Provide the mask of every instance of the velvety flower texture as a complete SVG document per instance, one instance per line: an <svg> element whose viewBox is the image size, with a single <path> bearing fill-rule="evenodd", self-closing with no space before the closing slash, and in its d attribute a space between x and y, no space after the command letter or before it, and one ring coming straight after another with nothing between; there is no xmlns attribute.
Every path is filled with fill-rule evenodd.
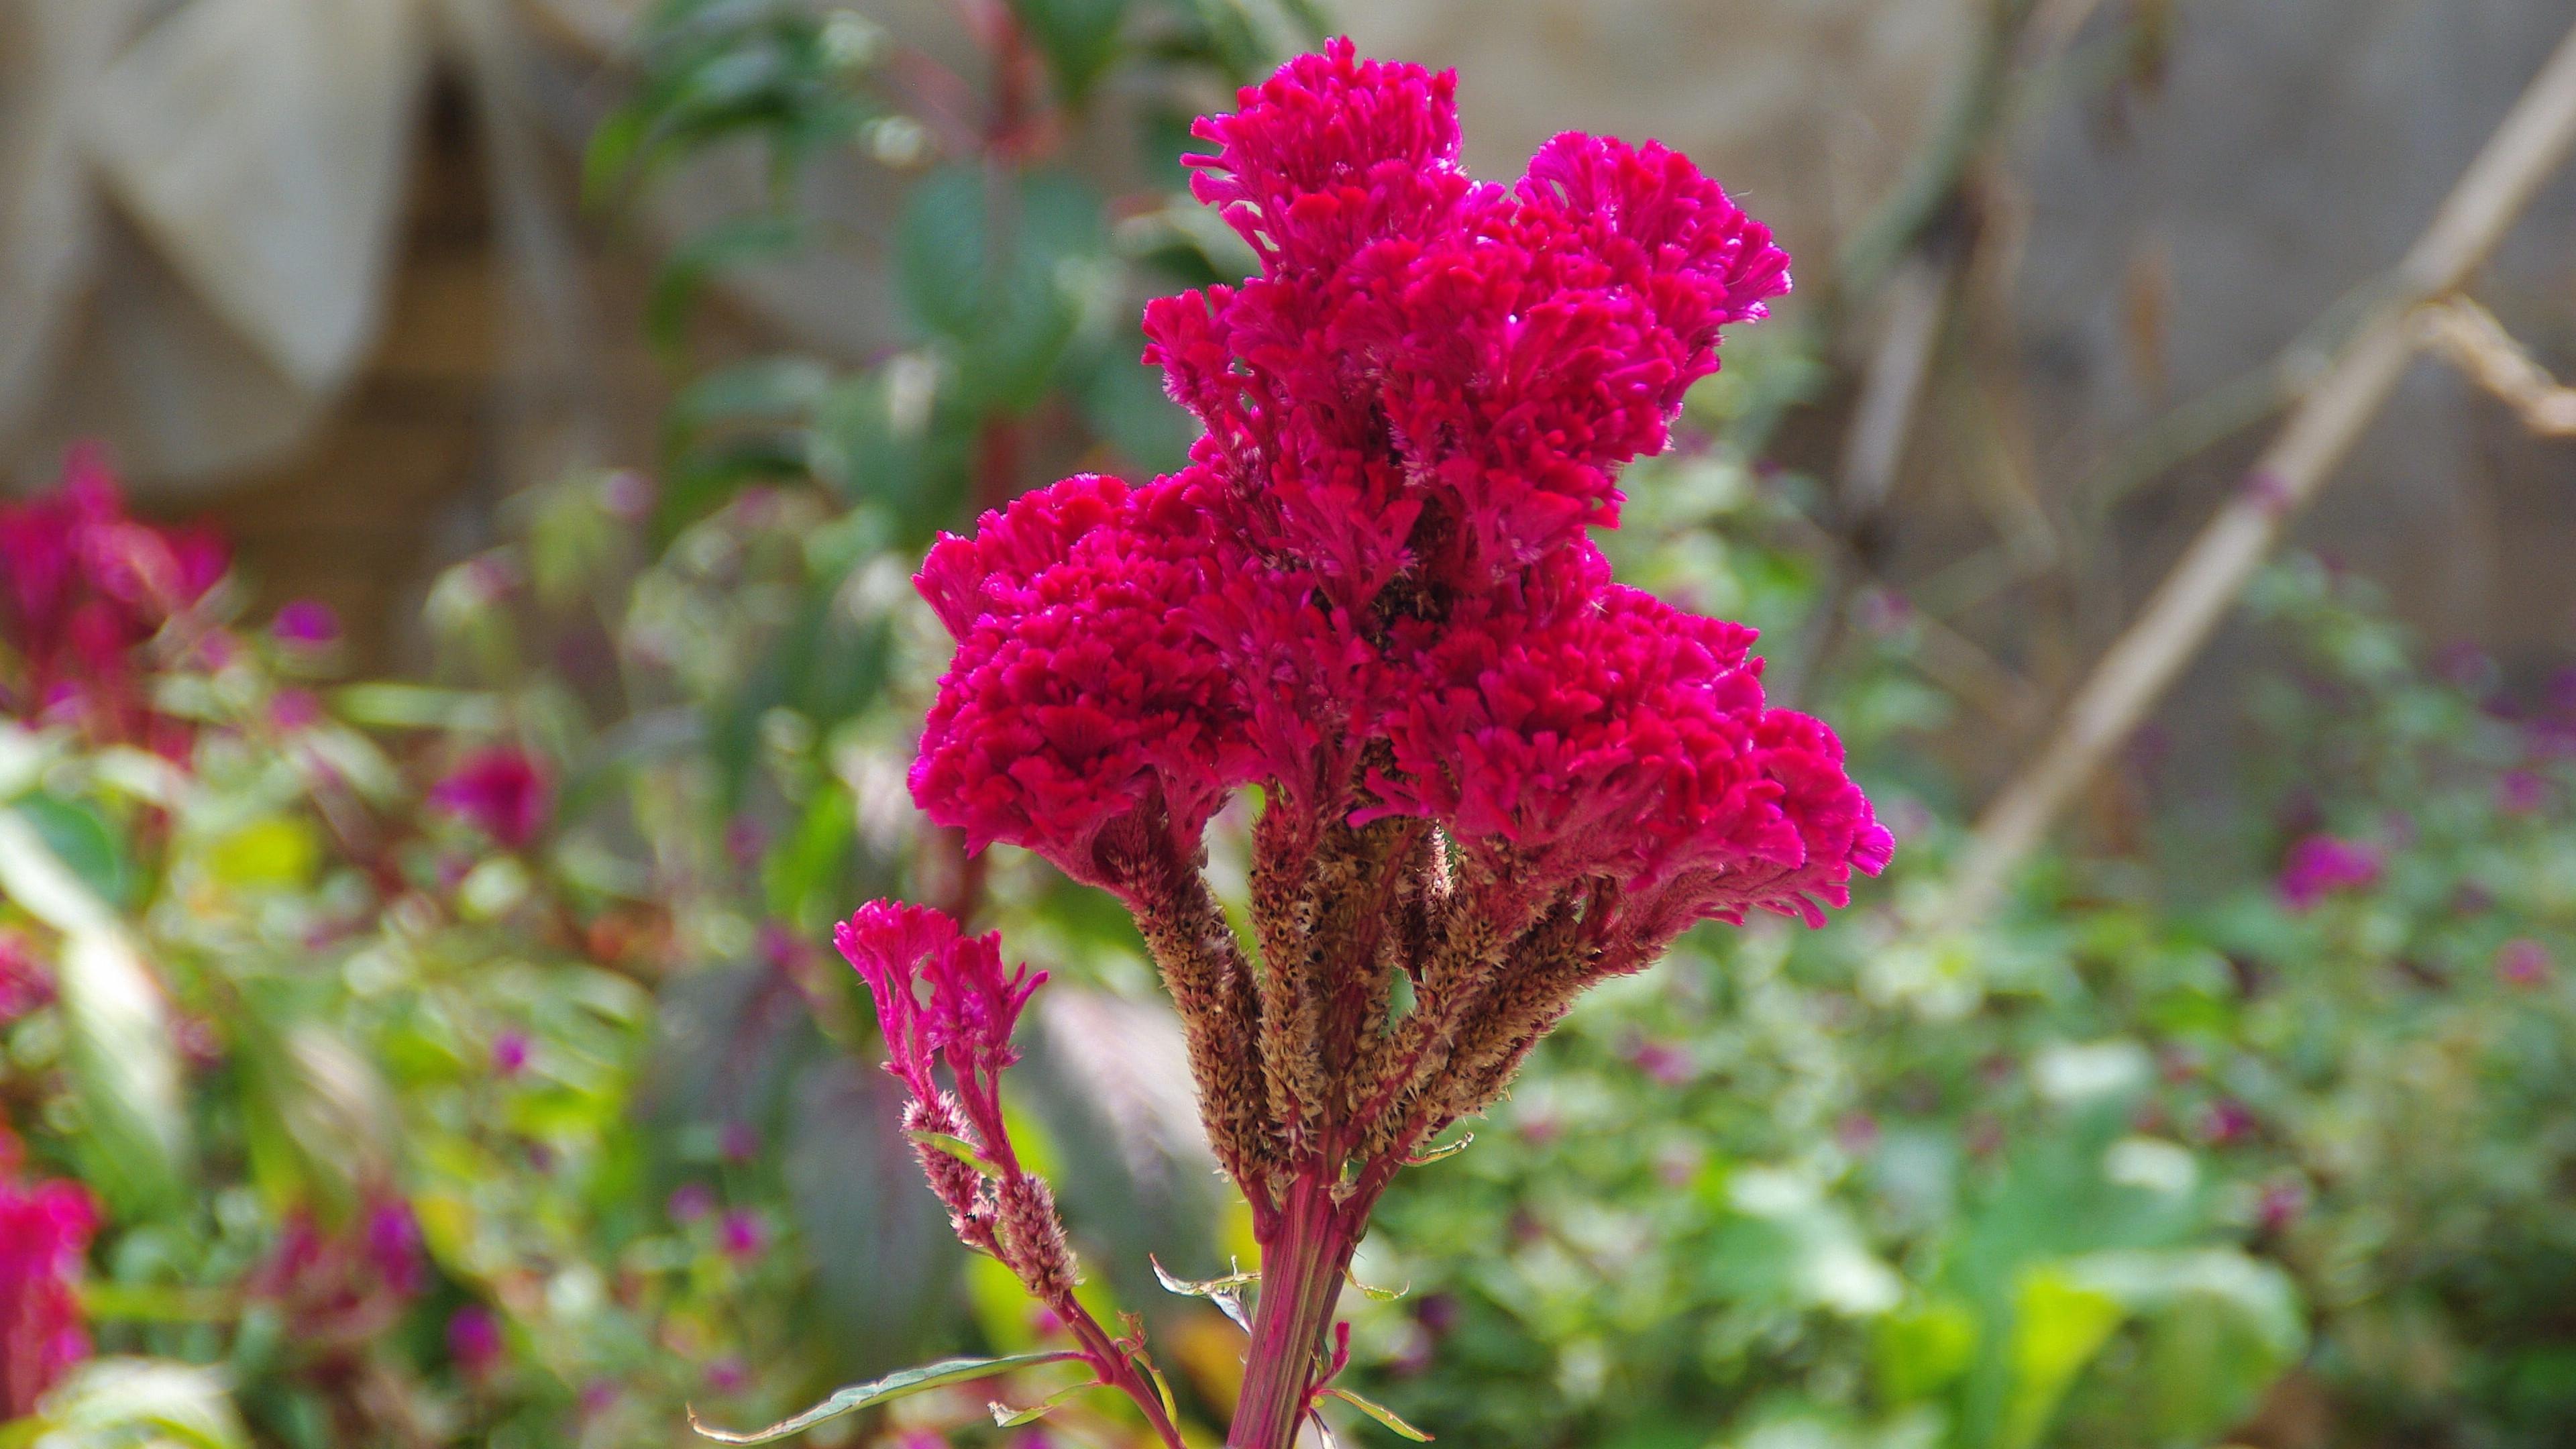
<svg viewBox="0 0 2576 1449"><path fill-rule="evenodd" d="M32 1412L40 1396L91 1352L77 1294L77 1283L98 1218L94 1202L81 1184L60 1179L29 1183L18 1179L17 1143L0 1128L0 1422Z"/></svg>
<svg viewBox="0 0 2576 1449"><path fill-rule="evenodd" d="M836 930L836 946L867 983L888 1046L887 1070L904 1082L912 1097L904 1118L923 1168L961 1240L1002 1260L1038 1296L1052 1303L1070 1293L1074 1278L1072 1257L1047 1186L1023 1169L1011 1144L999 1098L1001 1072L1019 1059L1010 1041L1019 1016L1046 973L1004 972L997 932L970 938L946 914L927 908L874 901ZM935 1069L944 1062L955 1091L943 1090ZM982 1169L956 1154L963 1151L982 1163Z"/></svg>
<svg viewBox="0 0 2576 1449"><path fill-rule="evenodd" d="M1646 966L1691 922L1769 909L1817 924L1892 847L1823 723L1766 705L1750 629L1693 615L1615 582L1587 530L1617 524L1622 465L1662 447L1687 387L1715 369L1718 334L1787 289L1786 258L1717 186L1664 147L1560 135L1512 187L1476 183L1461 170L1453 77L1361 59L1344 40L1242 93L1239 113L1203 120L1194 189L1254 246L1262 274L1149 305L1146 356L1206 428L1183 471L1139 485L1082 475L1028 495L933 548L915 582L957 641L910 780L917 802L977 848L1007 840L1122 898L1172 993L1210 1145L1247 1200L1263 1260L1229 1446L1287 1449L1347 1355L1332 1311L1377 1195L1445 1127L1492 1105L1533 1046L1590 985ZM997 1092L1013 1025L1038 979L940 913L881 902L861 909L838 938L872 992L921 1163L962 1241L998 1256L1076 1337L1100 1382L1123 1388L1170 1447L1182 1443L1136 1366L1142 1338L1111 1338L1071 1295L1073 1263L1049 1195L1012 1153ZM1248 881L1248 944L1204 877L1203 830L1232 792L1260 788Z"/></svg>
<svg viewBox="0 0 2576 1449"><path fill-rule="evenodd" d="M934 549L916 582L959 642L911 780L919 804L981 845L1009 840L1134 901L1196 852L1201 827L1232 789L1260 782L1312 831L1397 814L1438 823L1482 869L1522 879L1533 902L1576 882L1599 887L1596 927L1657 945L1693 920L1767 908L1815 922L1892 848L1822 723L1765 705L1749 629L1695 617L1613 583L1585 528L1617 524L1620 464L1661 448L1688 385L1715 370L1718 327L1755 318L1788 286L1786 254L1685 158L1662 147L1566 133L1544 146L1516 186L1474 183L1460 167L1453 77L1358 58L1340 41L1248 92L1239 114L1202 121L1195 187L1261 255L1261 276L1157 301L1147 309L1148 357L1207 428L1186 471L1139 487L1085 475L1034 493Z"/></svg>

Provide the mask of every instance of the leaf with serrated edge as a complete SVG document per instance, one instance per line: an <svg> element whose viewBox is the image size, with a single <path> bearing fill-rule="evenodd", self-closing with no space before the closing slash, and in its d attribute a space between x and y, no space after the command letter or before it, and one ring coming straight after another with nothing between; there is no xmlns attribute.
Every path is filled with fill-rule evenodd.
<svg viewBox="0 0 2576 1449"><path fill-rule="evenodd" d="M998 1176L996 1170L985 1161L974 1144L958 1136L926 1130L906 1130L904 1135L910 1140L956 1158L987 1176Z"/></svg>
<svg viewBox="0 0 2576 1449"><path fill-rule="evenodd" d="M949 1359L901 1371L874 1381L845 1387L808 1411L757 1431L735 1432L708 1427L690 1409L689 1418L692 1429L704 1438L720 1443L746 1445L772 1443L851 1412L910 1394L1037 1365L1082 1358L1078 1351L1058 1350L985 1359Z"/></svg>
<svg viewBox="0 0 2576 1449"><path fill-rule="evenodd" d="M1337 1386L1323 1390L1327 1395L1343 1400L1397 1434L1413 1442L1431 1442L1434 1436L1411 1425L1387 1408L1349 1390Z"/></svg>

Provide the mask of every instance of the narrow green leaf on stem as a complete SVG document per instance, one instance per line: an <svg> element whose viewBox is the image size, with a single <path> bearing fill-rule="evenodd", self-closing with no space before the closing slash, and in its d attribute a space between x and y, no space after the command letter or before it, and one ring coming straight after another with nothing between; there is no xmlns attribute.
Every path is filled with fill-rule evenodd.
<svg viewBox="0 0 2576 1449"><path fill-rule="evenodd" d="M1016 1427L1037 1421L1062 1403L1083 1392L1107 1386L1094 1381L1087 1381L1068 1386L1025 1408L1015 1409L999 1401L987 1401L997 1427Z"/></svg>
<svg viewBox="0 0 2576 1449"><path fill-rule="evenodd" d="M1431 1442L1434 1436L1411 1425L1389 1409L1345 1388L1332 1387L1324 1390L1325 1394L1345 1401L1382 1425L1406 1439L1416 1442Z"/></svg>
<svg viewBox="0 0 2576 1449"><path fill-rule="evenodd" d="M956 1158L988 1177L998 1175L997 1170L985 1160L974 1144L958 1136L932 1131L907 1129L904 1134L908 1139Z"/></svg>
<svg viewBox="0 0 2576 1449"><path fill-rule="evenodd" d="M1412 1166L1426 1165L1453 1156L1462 1151L1475 1140L1475 1135L1469 1131L1454 1141L1426 1150L1407 1159L1405 1165Z"/></svg>
<svg viewBox="0 0 2576 1449"><path fill-rule="evenodd" d="M1403 1287L1390 1289L1367 1284L1356 1277L1346 1273L1346 1278L1350 1285L1368 1299L1380 1302L1392 1302L1404 1297L1410 1290L1410 1281Z"/></svg>
<svg viewBox="0 0 2576 1449"><path fill-rule="evenodd" d="M1234 1293L1245 1287L1256 1286L1261 1282L1261 1273L1237 1269L1228 1275L1208 1280L1190 1280L1178 1278L1171 1274L1149 1255L1149 1261L1160 1284L1166 1291L1183 1296L1207 1297Z"/></svg>
<svg viewBox="0 0 2576 1449"><path fill-rule="evenodd" d="M845 1387L818 1405L798 1415L756 1431L735 1432L709 1427L689 1410L690 1427L701 1436L719 1443L743 1445L765 1444L784 1439L840 1416L911 1394L1038 1365L1082 1358L1077 1351L1057 1350L983 1359L967 1358L945 1360L893 1373L877 1380Z"/></svg>

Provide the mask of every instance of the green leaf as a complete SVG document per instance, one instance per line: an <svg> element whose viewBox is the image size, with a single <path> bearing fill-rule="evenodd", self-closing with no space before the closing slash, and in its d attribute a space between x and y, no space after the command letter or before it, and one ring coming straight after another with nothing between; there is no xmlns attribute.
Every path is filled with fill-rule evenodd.
<svg viewBox="0 0 2576 1449"><path fill-rule="evenodd" d="M1391 1302L1399 1300L1410 1291L1410 1284L1400 1288L1391 1289L1368 1284L1346 1273L1346 1278L1350 1286L1372 1301Z"/></svg>
<svg viewBox="0 0 2576 1449"><path fill-rule="evenodd" d="M347 686L333 693L334 712L353 723L384 728L451 730L471 734L488 734L499 730L504 720L501 698L488 692L454 690L400 683L372 683Z"/></svg>
<svg viewBox="0 0 2576 1449"><path fill-rule="evenodd" d="M1013 8L1046 56L1060 96L1070 106L1078 106L1107 67L1115 60L1127 0L1013 0Z"/></svg>
<svg viewBox="0 0 2576 1449"><path fill-rule="evenodd" d="M250 821L225 836L209 853L207 865L217 881L231 887L296 888L308 882L320 858L320 845L310 824L288 816L270 816Z"/></svg>
<svg viewBox="0 0 2576 1449"><path fill-rule="evenodd" d="M1243 1303L1242 1289L1259 1284L1261 1275L1258 1271L1243 1271L1239 1267L1229 1276L1208 1280L1185 1280L1170 1275L1149 1253L1149 1261L1161 1286L1171 1293L1206 1298L1247 1334L1251 1331L1249 1319Z"/></svg>
<svg viewBox="0 0 2576 1449"><path fill-rule="evenodd" d="M975 333L982 318L989 238L985 172L972 166L952 165L931 172L913 185L898 227L896 258L897 279L903 303L921 327L959 339Z"/></svg>
<svg viewBox="0 0 2576 1449"><path fill-rule="evenodd" d="M108 1358L89 1361L43 1399L38 1416L42 1429L34 1441L51 1449L106 1449L143 1442L158 1446L183 1445L195 1449L250 1449L251 1442L218 1375L205 1368L157 1359Z"/></svg>
<svg viewBox="0 0 2576 1449"><path fill-rule="evenodd" d="M2237 1251L2223 1249L2102 1253L2066 1264L2070 1277L2119 1301L2143 1323L2143 1367L2154 1436L2161 1442L2203 1442L2248 1414L2263 1390L2307 1350L2307 1329L2295 1286L2281 1269Z"/></svg>
<svg viewBox="0 0 2576 1449"><path fill-rule="evenodd" d="M1466 1149L1475 1139L1474 1133L1470 1132L1453 1141L1424 1151L1408 1159L1407 1166L1420 1166L1436 1162L1455 1155Z"/></svg>
<svg viewBox="0 0 2576 1449"><path fill-rule="evenodd" d="M959 164L934 172L915 185L898 228L896 255L899 290L907 309L921 326L962 349L959 381L989 408L1023 410L1042 393L1082 316L1083 279L1097 272L1086 264L1106 252L1099 196L1078 178L1059 170L1028 173L1005 185L983 169Z"/></svg>
<svg viewBox="0 0 2576 1449"><path fill-rule="evenodd" d="M1875 1344L1880 1392L1890 1403L1903 1404L1930 1396L1960 1377L1973 1365L1979 1335L1975 1313L1966 1305L1951 1299L1941 1299L1890 1314L1878 1324Z"/></svg>
<svg viewBox="0 0 2576 1449"><path fill-rule="evenodd" d="M89 806L41 792L21 797L14 807L29 821L55 856L104 902L117 909L132 905L137 877L123 842L104 818Z"/></svg>
<svg viewBox="0 0 2576 1449"><path fill-rule="evenodd" d="M69 1074L88 1129L72 1138L85 1178L98 1187L119 1216L146 1216L178 1200L187 1158L187 1122L163 997L122 924L90 888L51 851L35 825L15 807L0 808L0 892L65 937L56 977L66 1029Z"/></svg>
<svg viewBox="0 0 2576 1449"><path fill-rule="evenodd" d="M1237 1269L1228 1275L1208 1280L1189 1280L1176 1277L1163 1268L1150 1254L1149 1262L1159 1283L1166 1291L1183 1296L1210 1297L1223 1293L1234 1293L1245 1287L1256 1286L1262 1281L1260 1272Z"/></svg>
<svg viewBox="0 0 2576 1449"><path fill-rule="evenodd" d="M794 218L766 214L735 219L718 225L690 239L661 268L653 281L646 309L646 335L665 354L678 354L686 344L688 318L710 279L718 272L747 263L781 256L795 249L802 240L802 229Z"/></svg>
<svg viewBox="0 0 2576 1449"><path fill-rule="evenodd" d="M869 1382L847 1386L805 1412L757 1431L739 1432L710 1428L690 1412L691 1427L701 1436L720 1443L745 1445L770 1443L858 1410L927 1390L1001 1374L1027 1367L1081 1358L1078 1351L1058 1350L993 1358L963 1358L946 1360L905 1370Z"/></svg>
<svg viewBox="0 0 2576 1449"><path fill-rule="evenodd" d="M2007 1353L2012 1382L1997 1440L2004 1449L2024 1449L2040 1441L2068 1388L2128 1314L2116 1297L2086 1282L2059 1264L2026 1269L2017 1283L2013 1303L2013 1327Z"/></svg>
<svg viewBox="0 0 2576 1449"><path fill-rule="evenodd" d="M1434 1436L1413 1426L1390 1410L1350 1390L1336 1386L1325 1389L1325 1394L1343 1400L1402 1437L1415 1442L1431 1442Z"/></svg>
<svg viewBox="0 0 2576 1449"><path fill-rule="evenodd" d="M985 1176L998 1176L996 1169L984 1160L978 1148L971 1142L953 1135L932 1131L907 1129L904 1134L908 1139L947 1154L972 1167Z"/></svg>
<svg viewBox="0 0 2576 1449"><path fill-rule="evenodd" d="M1062 1403L1083 1392L1104 1386L1095 1382L1084 1382L1068 1386L1025 1408L1015 1409L999 1401L989 1401L988 1406L997 1427L1016 1427L1037 1421Z"/></svg>

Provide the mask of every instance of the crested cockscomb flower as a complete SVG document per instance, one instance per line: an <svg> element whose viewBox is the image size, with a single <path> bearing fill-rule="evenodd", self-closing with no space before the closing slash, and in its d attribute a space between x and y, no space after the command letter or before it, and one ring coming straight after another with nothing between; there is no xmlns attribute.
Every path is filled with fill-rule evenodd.
<svg viewBox="0 0 2576 1449"><path fill-rule="evenodd" d="M927 815L983 846L1021 845L1126 903L1174 995L1211 1145L1249 1200L1265 1263L1232 1449L1285 1449L1327 1383L1332 1307L1375 1198L1436 1132L1496 1101L1530 1048L1589 985L1646 966L1691 923L1768 910L1818 925L1893 849L1828 727L1766 701L1752 632L1618 585L1588 530L1618 525L1623 465L1664 447L1687 388L1716 369L1719 328L1757 318L1788 286L1787 258L1717 185L1671 149L1570 133L1546 143L1516 184L1477 183L1461 167L1454 77L1362 58L1339 40L1243 93L1237 114L1201 121L1192 188L1254 247L1261 274L1149 304L1146 358L1205 429L1183 470L1140 485L1082 475L1030 494L934 547L915 582L958 646L930 711L910 786ZM1085 1355L1177 1444L1134 1372L1135 1343L1107 1342L1075 1302L1052 1202L1009 1150L995 1088L1032 976L1004 976L997 937L968 938L939 913L878 902L840 929L839 943L873 993L923 1164L965 1242L1000 1256L1084 1341ZM1244 788L1258 788L1246 945L1203 879L1203 830Z"/></svg>
<svg viewBox="0 0 2576 1449"><path fill-rule="evenodd" d="M67 1180L23 1181L17 1177L17 1144L0 1128L0 1421L32 1413L40 1396L91 1352L76 1289L91 1238L99 1226L97 1209L85 1187Z"/></svg>
<svg viewBox="0 0 2576 1449"><path fill-rule="evenodd" d="M991 1253L1013 1269L1040 1297L1051 1300L1072 1290L1074 1264L1045 1186L1024 1171L1011 1144L999 1099L1000 1074L1019 1059L1011 1038L1021 1013L1046 974L1025 967L1008 974L1001 965L999 935L966 936L951 917L933 909L876 901L862 908L835 932L835 944L866 983L888 1048L887 1070L904 1082L912 1096L903 1119L934 1192L950 1212L953 1228L968 1246ZM954 1088L943 1087L936 1072L943 1065Z"/></svg>

